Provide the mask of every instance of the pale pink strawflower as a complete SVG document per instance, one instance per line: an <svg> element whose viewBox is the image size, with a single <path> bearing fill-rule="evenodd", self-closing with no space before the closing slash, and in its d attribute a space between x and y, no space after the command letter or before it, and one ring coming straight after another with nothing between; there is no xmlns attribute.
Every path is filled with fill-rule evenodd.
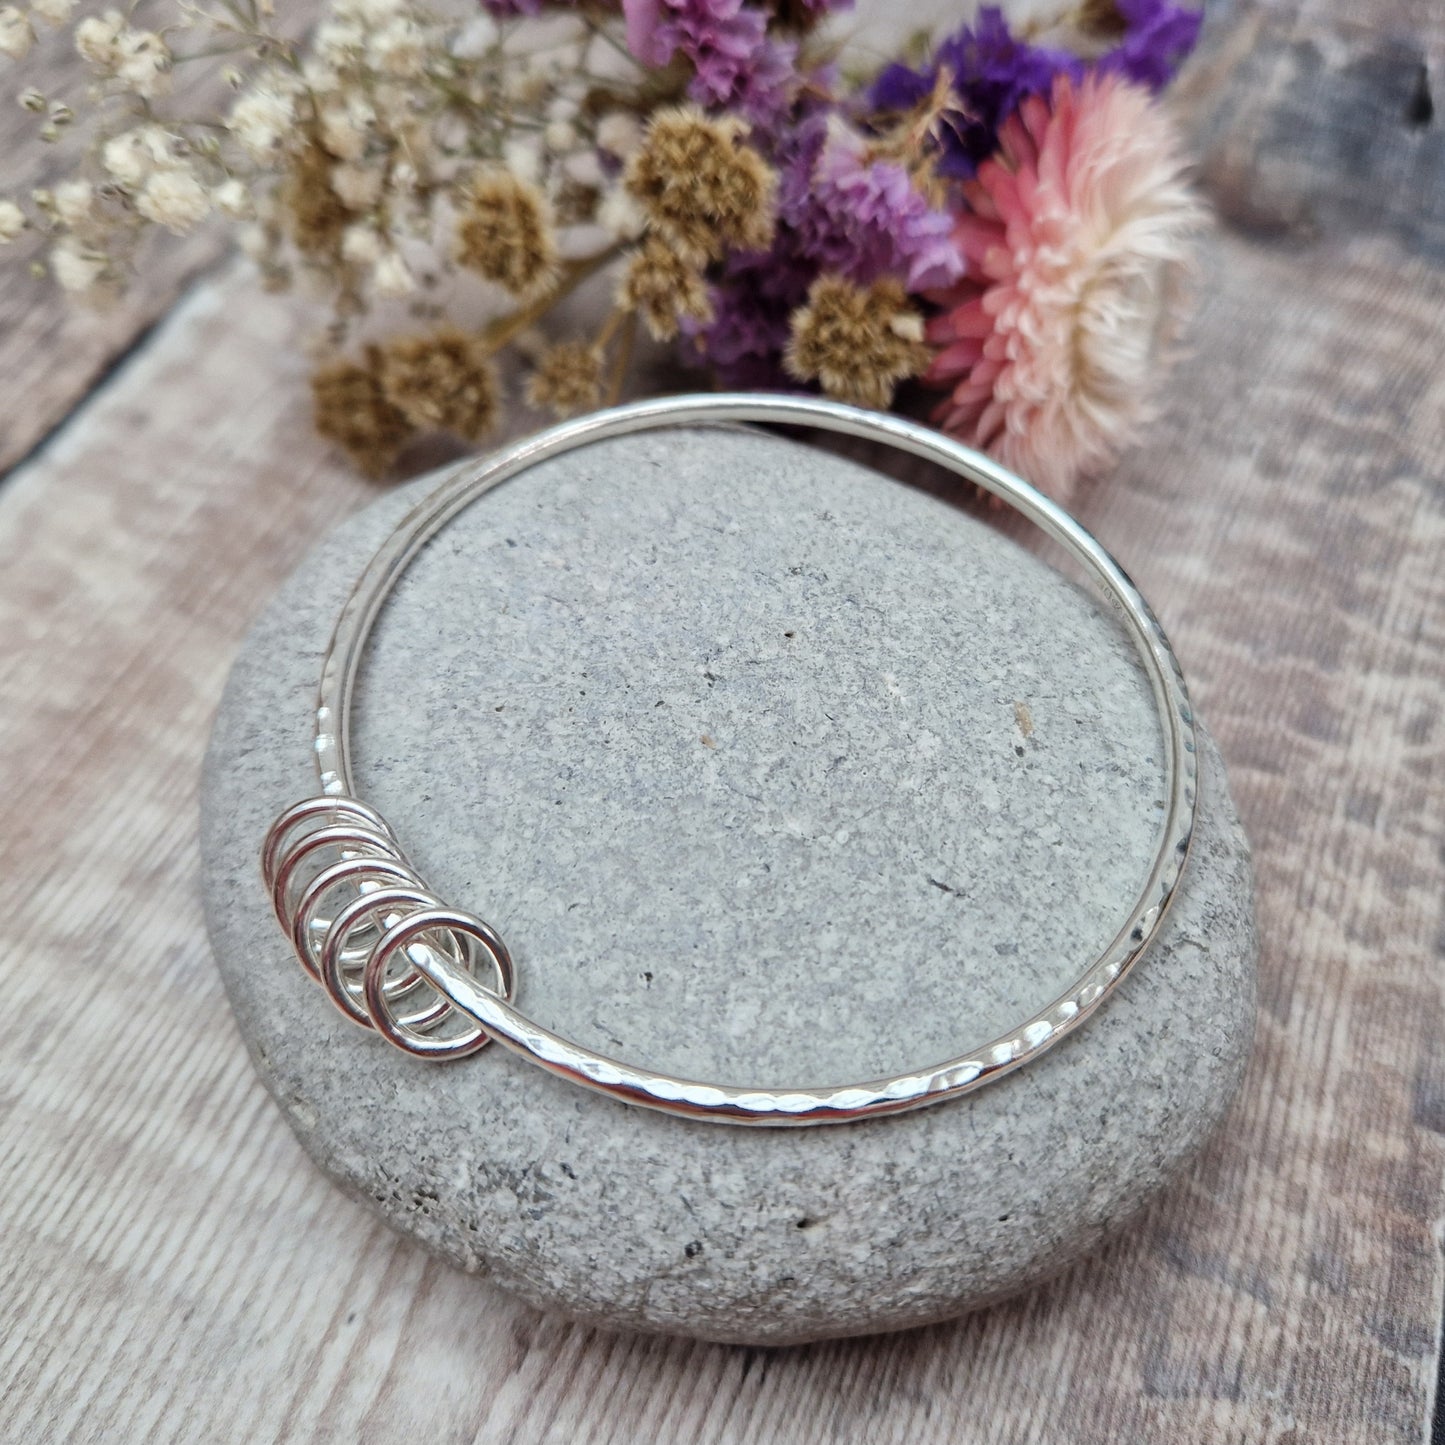
<svg viewBox="0 0 1445 1445"><path fill-rule="evenodd" d="M1104 467L1147 421L1179 300L1192 235L1202 223L1202 210L1185 183L1180 149L1171 122L1145 90L1106 74L1075 85L1065 76L1056 81L1050 98L1032 97L1000 128L1000 150L965 188L970 209L959 217L953 237L967 260L966 278L939 298L945 309L929 324L928 341L939 349L924 381L950 389L934 418L945 430L982 449L1059 500L1067 500L1077 480Z"/></svg>

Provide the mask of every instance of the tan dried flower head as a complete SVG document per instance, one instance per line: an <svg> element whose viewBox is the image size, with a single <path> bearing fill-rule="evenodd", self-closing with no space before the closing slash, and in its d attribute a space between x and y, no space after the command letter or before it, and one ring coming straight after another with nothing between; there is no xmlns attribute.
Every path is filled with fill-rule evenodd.
<svg viewBox="0 0 1445 1445"><path fill-rule="evenodd" d="M712 319L713 312L708 289L699 267L657 235L649 235L633 253L619 286L618 299L620 305L638 314L654 339L667 342L677 336L683 317L705 323Z"/></svg>
<svg viewBox="0 0 1445 1445"><path fill-rule="evenodd" d="M539 360L528 382L527 395L532 406L549 409L559 417L597 407L602 391L602 354L595 345L581 341L564 341L549 348Z"/></svg>
<svg viewBox="0 0 1445 1445"><path fill-rule="evenodd" d="M480 339L448 326L431 334L393 339L382 348L379 373L383 394L416 428L447 430L467 440L478 440L493 427L498 409L498 382L490 355Z"/></svg>
<svg viewBox="0 0 1445 1445"><path fill-rule="evenodd" d="M1114 41L1124 36L1128 30L1128 23L1118 7L1117 0L1082 0L1073 14L1074 22L1083 34L1101 40Z"/></svg>
<svg viewBox="0 0 1445 1445"><path fill-rule="evenodd" d="M928 365L932 354L923 340L923 319L907 305L907 293L901 281L887 276L864 288L838 275L823 275L812 284L806 304L791 317L791 336L784 360L788 372L801 381L818 381L829 396L858 405L886 409L898 382L921 373Z"/></svg>
<svg viewBox="0 0 1445 1445"><path fill-rule="evenodd" d="M333 158L313 135L292 159L289 174L281 195L291 237L300 253L314 260L339 260L343 235L355 216L338 195L332 185Z"/></svg>
<svg viewBox="0 0 1445 1445"><path fill-rule="evenodd" d="M746 144L747 125L736 117L708 118L699 109L684 106L659 111L649 123L643 145L630 162L625 175L626 188L641 205L653 227L697 262L719 258L729 246L761 251L770 244L775 226L777 175L761 156Z"/></svg>
<svg viewBox="0 0 1445 1445"><path fill-rule="evenodd" d="M367 347L363 363L341 360L324 365L311 378L316 431L341 447L362 471L374 477L384 474L413 430L403 413L385 397L379 377L380 355L378 347Z"/></svg>
<svg viewBox="0 0 1445 1445"><path fill-rule="evenodd" d="M539 189L508 170L495 168L475 176L464 189L456 236L456 257L460 265L498 284L517 297L541 294L556 281L558 254L549 207Z"/></svg>

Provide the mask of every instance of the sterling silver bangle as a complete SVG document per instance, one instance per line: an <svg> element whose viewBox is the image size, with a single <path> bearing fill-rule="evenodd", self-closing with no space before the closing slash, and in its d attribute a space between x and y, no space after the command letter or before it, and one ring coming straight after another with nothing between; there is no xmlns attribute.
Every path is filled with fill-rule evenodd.
<svg viewBox="0 0 1445 1445"><path fill-rule="evenodd" d="M813 398L738 393L654 399L587 416L536 435L494 458L461 468L407 515L369 561L340 613L322 666L314 743L322 793L290 807L272 824L262 849L262 872L276 915L300 962L347 1017L412 1055L433 1059L464 1058L493 1040L549 1072L627 1103L708 1121L767 1126L836 1123L913 1109L970 1093L1037 1058L1091 1017L1156 937L1186 864L1195 814L1197 777L1195 725L1184 679L1168 639L1138 589L1103 547L1059 506L984 456L914 421ZM421 880L383 816L355 796L348 735L354 687L368 635L384 601L420 549L465 507L539 462L601 439L659 428L722 422L760 422L816 428L884 443L943 466L1013 506L1064 548L1100 586L1130 635L1150 679L1163 731L1167 804L1161 840L1140 892L1111 943L1083 967L1066 991L1008 1033L927 1068L883 1079L818 1088L744 1087L682 1079L605 1056L539 1026L516 1007L513 960L498 934L477 916L446 906Z"/></svg>

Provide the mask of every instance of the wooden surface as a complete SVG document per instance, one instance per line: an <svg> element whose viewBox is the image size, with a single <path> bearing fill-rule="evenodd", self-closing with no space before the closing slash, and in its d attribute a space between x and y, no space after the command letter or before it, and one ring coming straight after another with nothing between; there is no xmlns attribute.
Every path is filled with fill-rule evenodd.
<svg viewBox="0 0 1445 1445"><path fill-rule="evenodd" d="M206 950L195 881L195 780L209 716L245 624L324 527L328 512L371 495L310 435L292 312L233 267L207 276L135 347L145 308L106 337L123 361L97 389L94 367L0 345L8 402L38 365L59 431L0 488L0 865L9 919L0 964L9 1029L0 1052L0 1416L6 1441L746 1441L1014 1445L1018 1442L1420 1442L1433 1404L1445 1269L1445 1007L1442 1003L1442 860L1445 856L1445 257L1440 119L1419 123L1418 68L1442 63L1442 20L1426 0L1332 18L1325 4L1234 6L1226 35L1193 71L1189 100L1208 183L1226 221L1207 246L1191 350L1152 438L1080 506L1166 618L1223 752L1256 850L1264 953L1258 1047L1241 1103L1195 1169L1124 1238L1047 1289L961 1322L896 1337L770 1352L598 1335L525 1308L391 1236L314 1172L252 1074ZM10 456L37 422L11 411ZM34 337L61 335L38 302ZM9 316L32 304L7 289Z"/></svg>

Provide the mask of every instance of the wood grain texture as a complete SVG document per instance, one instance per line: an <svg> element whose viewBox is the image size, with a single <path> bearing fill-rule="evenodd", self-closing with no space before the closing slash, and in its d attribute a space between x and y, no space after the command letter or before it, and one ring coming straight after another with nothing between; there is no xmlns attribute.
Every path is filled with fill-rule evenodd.
<svg viewBox="0 0 1445 1445"><path fill-rule="evenodd" d="M868 1442L930 1445L1148 1441L1325 1445L1421 1441L1434 1387L1445 1270L1445 1014L1441 883L1445 841L1445 374L1439 364L1445 270L1422 225L1405 224L1412 170L1389 149L1417 144L1408 125L1377 141L1372 211L1313 203L1266 227L1251 218L1289 179L1306 199L1355 182L1326 146L1296 171L1276 154L1280 105L1323 125L1335 90L1282 53L1303 39L1347 60L1435 24L1432 7L1399 3L1388 26L1332 25L1320 5L1261 9L1256 40L1191 93L1206 167L1228 222L1207 244L1191 348L1149 441L1083 499L1080 515L1118 554L1162 613L1222 749L1256 850L1264 947L1259 1045L1240 1105L1190 1175L1111 1248L1046 1289L956 1324L889 1338L769 1352L600 1335L533 1312L393 1238L313 1171L252 1074L205 947L195 880L195 782L207 721L245 624L338 508L370 495L311 435L291 313L231 272L203 285L0 493L0 871L10 909L0 965L10 1026L0 1057L0 1417L16 1441Z"/></svg>

